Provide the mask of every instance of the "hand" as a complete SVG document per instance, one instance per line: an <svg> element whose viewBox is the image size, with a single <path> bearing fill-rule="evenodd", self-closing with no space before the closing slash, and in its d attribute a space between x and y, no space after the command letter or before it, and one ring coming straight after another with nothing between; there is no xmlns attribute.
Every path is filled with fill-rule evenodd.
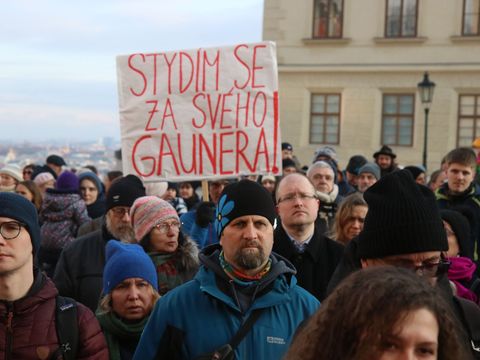
<svg viewBox="0 0 480 360"><path fill-rule="evenodd" d="M208 224L214 221L215 213L216 206L215 203L208 201L210 202L203 202L197 207L196 212L196 222L200 227L204 227L208 226Z"/></svg>

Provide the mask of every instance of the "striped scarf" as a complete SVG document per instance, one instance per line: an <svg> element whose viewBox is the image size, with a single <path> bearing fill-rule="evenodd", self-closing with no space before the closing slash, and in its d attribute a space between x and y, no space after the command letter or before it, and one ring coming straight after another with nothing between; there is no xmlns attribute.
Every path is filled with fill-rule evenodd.
<svg viewBox="0 0 480 360"><path fill-rule="evenodd" d="M248 285L248 283L259 280L269 272L271 268L271 260L270 258L262 270L256 274L252 276L246 274L239 270L235 268L225 260L223 249L219 255L219 260L222 267L225 273L233 280L243 285Z"/></svg>

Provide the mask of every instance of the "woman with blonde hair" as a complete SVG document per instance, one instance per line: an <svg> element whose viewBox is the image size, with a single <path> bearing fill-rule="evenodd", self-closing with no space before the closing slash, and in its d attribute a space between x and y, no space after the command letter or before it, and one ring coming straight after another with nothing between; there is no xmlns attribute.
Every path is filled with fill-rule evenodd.
<svg viewBox="0 0 480 360"><path fill-rule="evenodd" d="M39 189L35 183L31 180L27 180L20 182L16 185L15 192L33 203L38 212L41 207L43 199L42 195Z"/></svg>
<svg viewBox="0 0 480 360"><path fill-rule="evenodd" d="M127 360L132 359L143 329L155 304L159 297L156 272L153 264L148 256L139 245L122 243L116 240L110 240L106 246L106 262L103 277L103 296L97 309L96 314L105 336L109 350L111 360Z"/></svg>
<svg viewBox="0 0 480 360"><path fill-rule="evenodd" d="M368 206L361 193L353 193L345 198L340 204L336 214L335 219L330 235L331 238L344 244L345 245L355 237L362 231L365 218L368 210Z"/></svg>

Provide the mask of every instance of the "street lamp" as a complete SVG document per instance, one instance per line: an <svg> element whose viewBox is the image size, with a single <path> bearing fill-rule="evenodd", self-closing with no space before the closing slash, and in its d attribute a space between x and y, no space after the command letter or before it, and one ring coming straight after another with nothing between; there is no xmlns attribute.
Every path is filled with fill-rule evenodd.
<svg viewBox="0 0 480 360"><path fill-rule="evenodd" d="M426 170L427 166L427 146L428 124L428 119L429 111L433 96L434 89L435 87L435 83L430 81L428 72L424 73L423 81L417 84L420 95L421 102L423 106L424 110L425 117L424 126L424 132L423 155L423 166Z"/></svg>

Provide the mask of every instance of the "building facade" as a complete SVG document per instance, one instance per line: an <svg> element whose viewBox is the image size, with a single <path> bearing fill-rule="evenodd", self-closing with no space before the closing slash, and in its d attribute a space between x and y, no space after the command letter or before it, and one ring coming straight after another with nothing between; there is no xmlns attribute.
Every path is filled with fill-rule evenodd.
<svg viewBox="0 0 480 360"><path fill-rule="evenodd" d="M429 173L440 167L441 158L455 146L470 146L475 137L480 137L480 57L479 0L265 0L264 9L263 39L276 42L279 73L279 90L282 139L293 144L295 153L303 164L310 164L315 150L328 144L337 151L340 166L344 168L350 156L360 153L372 160L372 154L384 144L393 148L401 165L418 165L422 163L425 115L416 84L422 81L424 72L428 72L431 80L436 84L428 118L427 165Z"/></svg>

